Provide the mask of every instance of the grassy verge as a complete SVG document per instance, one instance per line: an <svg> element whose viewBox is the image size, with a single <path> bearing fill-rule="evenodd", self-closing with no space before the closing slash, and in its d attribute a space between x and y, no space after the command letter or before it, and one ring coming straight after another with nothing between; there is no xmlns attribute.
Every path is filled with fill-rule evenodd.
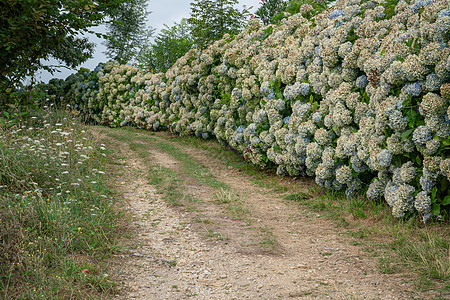
<svg viewBox="0 0 450 300"><path fill-rule="evenodd" d="M105 161L106 146L97 144L85 130L76 117L65 112L46 109L35 113L25 120L17 120L0 130L0 294L3 299L54 299L69 298L77 299L102 298L115 291L115 285L106 272L102 259L117 249L118 220L121 216L113 207L114 199L108 190L102 165Z"/></svg>

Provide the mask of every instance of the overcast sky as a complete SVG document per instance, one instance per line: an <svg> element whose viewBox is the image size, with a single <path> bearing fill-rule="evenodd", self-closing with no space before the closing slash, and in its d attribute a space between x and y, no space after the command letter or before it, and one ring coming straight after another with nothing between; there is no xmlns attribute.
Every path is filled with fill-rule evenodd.
<svg viewBox="0 0 450 300"><path fill-rule="evenodd" d="M164 28L164 23L170 26L175 22L179 22L184 17L189 17L190 13L190 0L148 0L148 10L152 12L148 15L147 25L155 29L156 29L154 35L158 34L161 29ZM105 51L105 47L101 44L102 40L93 35L89 37L91 41L97 44L93 58L81 65L81 66L91 70L95 68L99 62L105 62L108 60L103 53ZM37 80L46 82L50 79L55 77L58 78L65 78L76 71L73 70L61 69L61 72L58 72L52 75L44 71L37 73ZM252 13L256 10L259 5L260 0L239 0L238 8L242 9L244 5L248 8L253 5ZM56 65L57 61L50 61L49 64ZM98 31L102 31L101 27Z"/></svg>

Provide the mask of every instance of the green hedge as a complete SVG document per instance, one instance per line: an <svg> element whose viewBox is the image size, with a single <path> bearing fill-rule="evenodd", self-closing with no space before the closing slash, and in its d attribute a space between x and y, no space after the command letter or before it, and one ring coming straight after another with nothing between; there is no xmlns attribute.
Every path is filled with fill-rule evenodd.
<svg viewBox="0 0 450 300"><path fill-rule="evenodd" d="M276 166L278 175L315 176L317 184L328 189L345 191L349 198L364 190L369 201L384 200L391 206L394 217L406 217L418 212L425 222L449 217L450 143L450 5L448 0L389 1L381 4L370 1L347 0L337 2L334 6L316 15L311 5L302 5L299 13L282 20L278 25L262 26L258 19L252 19L247 29L234 37L226 36L203 51L191 50L165 73L152 74L129 65L119 65L112 62L100 65L93 72L71 75L78 79L64 96L68 103L78 107L95 121L112 126L134 126L155 130L170 130L181 135L194 135L205 138L213 137L239 151L252 163L261 167Z"/></svg>

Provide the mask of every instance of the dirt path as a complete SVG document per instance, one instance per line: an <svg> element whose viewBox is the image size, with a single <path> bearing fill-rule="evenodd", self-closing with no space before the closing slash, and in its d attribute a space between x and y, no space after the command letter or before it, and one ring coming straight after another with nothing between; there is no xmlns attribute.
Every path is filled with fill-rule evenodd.
<svg viewBox="0 0 450 300"><path fill-rule="evenodd" d="M148 160L139 155L127 142L116 137L119 131L105 128L94 128L98 136L117 146L117 150L123 157L123 165L114 167L123 174L115 178L119 192L125 200L133 217L134 236L125 246L125 254L117 256L117 278L123 286L119 298L124 299L293 299L421 299L425 296L416 294L412 285L402 277L381 274L376 270L375 263L360 247L351 245L351 239L343 235L333 223L322 219L318 214L283 201L278 194L266 188L257 186L236 170L225 167L219 160L211 158L205 150L183 146L178 149L203 165L217 181L229 187L226 191L209 186L185 171L181 162L154 146L154 141L164 142L165 134L152 135L153 142L145 138L143 132L121 133L125 135L133 135L133 142L147 147ZM149 170L148 161L155 165L170 169L180 176L183 191L198 200L191 209L179 208L168 205L156 188L148 183L147 177ZM237 199L232 210L229 203L217 203L218 192ZM240 211L237 218L233 209ZM305 181L305 185L312 183Z"/></svg>

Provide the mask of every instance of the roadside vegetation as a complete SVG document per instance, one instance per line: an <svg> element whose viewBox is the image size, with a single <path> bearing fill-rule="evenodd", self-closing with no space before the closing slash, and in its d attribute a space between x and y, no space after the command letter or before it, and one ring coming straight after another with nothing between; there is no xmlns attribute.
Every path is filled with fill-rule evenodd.
<svg viewBox="0 0 450 300"><path fill-rule="evenodd" d="M0 133L0 299L78 299L101 298L115 291L116 285L105 270L104 258L118 250L121 212L114 205L115 199L105 179L105 164L108 151L107 146L97 143L82 124L74 111L58 109L47 98L38 109L34 110L30 106L31 113L19 113L25 109L9 109L9 114L2 114Z"/></svg>

